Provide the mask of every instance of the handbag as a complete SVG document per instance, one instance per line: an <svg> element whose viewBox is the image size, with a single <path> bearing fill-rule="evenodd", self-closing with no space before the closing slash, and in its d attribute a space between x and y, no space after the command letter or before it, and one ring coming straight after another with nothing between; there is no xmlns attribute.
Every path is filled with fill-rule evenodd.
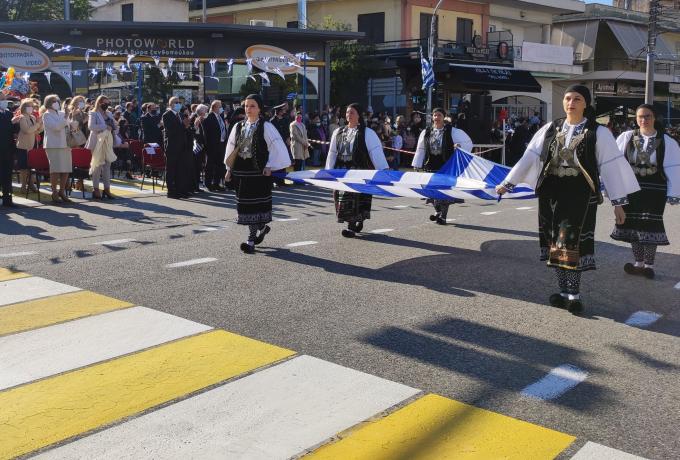
<svg viewBox="0 0 680 460"><path fill-rule="evenodd" d="M70 129L67 133L67 143L68 147L74 148L79 147L83 145L87 142L87 139L82 131L78 129L74 131Z"/></svg>

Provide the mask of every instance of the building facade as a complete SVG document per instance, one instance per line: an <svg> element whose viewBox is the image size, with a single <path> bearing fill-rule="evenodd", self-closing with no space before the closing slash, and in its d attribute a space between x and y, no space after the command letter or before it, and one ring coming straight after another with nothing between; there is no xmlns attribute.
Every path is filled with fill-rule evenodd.
<svg viewBox="0 0 680 460"><path fill-rule="evenodd" d="M187 0L105 0L107 1L92 2L92 9L90 15L90 19L94 21L159 22L184 22L188 21L188 4Z"/></svg>

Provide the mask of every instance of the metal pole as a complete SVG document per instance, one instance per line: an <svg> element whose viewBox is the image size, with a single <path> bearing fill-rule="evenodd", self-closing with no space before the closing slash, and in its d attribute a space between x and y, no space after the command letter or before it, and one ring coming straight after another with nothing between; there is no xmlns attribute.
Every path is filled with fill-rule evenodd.
<svg viewBox="0 0 680 460"><path fill-rule="evenodd" d="M207 0L203 0L202 3L202 22L205 23L207 22Z"/></svg>
<svg viewBox="0 0 680 460"><path fill-rule="evenodd" d="M667 97L667 110L666 125L667 127L671 127L671 98L670 93Z"/></svg>
<svg viewBox="0 0 680 460"><path fill-rule="evenodd" d="M653 104L654 98L654 74L655 60L656 30L658 15L660 8L659 0L651 0L650 4L647 55L646 62L647 66L646 71L646 79L645 102L647 104Z"/></svg>
<svg viewBox="0 0 680 460"><path fill-rule="evenodd" d="M502 164L505 165L506 163L506 121L504 118L502 121L502 144L503 142L502 151Z"/></svg>
<svg viewBox="0 0 680 460"><path fill-rule="evenodd" d="M70 0L64 0L64 20L68 21L71 19L70 10Z"/></svg>
<svg viewBox="0 0 680 460"><path fill-rule="evenodd" d="M443 1L444 0L439 0L433 11L430 28L429 43L428 57L433 71L434 73L434 54L435 48L434 44L435 30L435 25L437 16L437 12ZM427 126L430 127L432 123L432 95L433 87L428 87L427 92L427 106L426 113Z"/></svg>
<svg viewBox="0 0 680 460"><path fill-rule="evenodd" d="M398 80L398 76L394 78L394 91L393 98L394 96L393 103L393 118L396 118L397 110L397 86Z"/></svg>
<svg viewBox="0 0 680 460"><path fill-rule="evenodd" d="M142 102L143 93L142 89L144 80L143 71L144 67L142 63L139 63L137 79L137 102L138 102L137 106L138 110L137 111L138 119L141 125L141 108L143 101Z"/></svg>
<svg viewBox="0 0 680 460"><path fill-rule="evenodd" d="M306 75L307 67L307 57L305 53L305 58L303 64L303 76L302 89L303 93L302 108L303 115L307 114L307 79Z"/></svg>
<svg viewBox="0 0 680 460"><path fill-rule="evenodd" d="M307 29L307 7L306 0L298 0L297 6L298 22L298 29Z"/></svg>

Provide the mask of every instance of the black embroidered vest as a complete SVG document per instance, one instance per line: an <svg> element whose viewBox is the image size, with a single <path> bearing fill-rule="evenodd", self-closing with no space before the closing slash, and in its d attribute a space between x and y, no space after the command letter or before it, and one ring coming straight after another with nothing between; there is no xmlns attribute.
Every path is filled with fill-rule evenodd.
<svg viewBox="0 0 680 460"><path fill-rule="evenodd" d="M665 152L665 138L664 133L657 129L657 137L656 137L658 144L656 150L656 164L657 168L660 173L662 178L667 180L663 167ZM636 165L635 156L636 148L634 144L635 137L641 136L639 129L635 129L626 146L625 155L628 162L632 165Z"/></svg>
<svg viewBox="0 0 680 460"><path fill-rule="evenodd" d="M431 149L430 138L432 132L432 128L428 127L425 132L425 159L423 163L423 169L427 171L438 171L449 159L453 153L454 150L454 146L452 138L452 125L446 124L443 129L442 137L441 154L439 155L432 155Z"/></svg>
<svg viewBox="0 0 680 460"><path fill-rule="evenodd" d="M253 153L251 158L243 158L239 155L236 156L233 169L236 171L257 171L262 172L266 165L269 159L269 153L267 144L264 135L264 131L265 119L260 119L253 135L253 139L251 148ZM236 126L236 144L238 147L241 138L244 121L240 121Z"/></svg>
<svg viewBox="0 0 680 460"><path fill-rule="evenodd" d="M357 130L357 134L353 144L351 161L343 161L340 156L341 146L347 127L340 128L336 137L336 150L338 153L334 167L334 169L375 169L370 158L366 145L365 134L365 127L360 126Z"/></svg>
<svg viewBox="0 0 680 460"><path fill-rule="evenodd" d="M596 153L596 144L597 140L596 131L600 125L594 121L588 120L585 127L586 131L584 140L580 143L576 149L576 156L582 169L581 172L592 191L597 194L599 203L603 201L600 189L600 183L599 172ZM566 119L558 119L552 123L546 132L541 155L541 160L544 166L537 183L536 190L538 193L548 172L552 158L559 153L558 148L557 135L561 130ZM590 181L585 176L586 173Z"/></svg>

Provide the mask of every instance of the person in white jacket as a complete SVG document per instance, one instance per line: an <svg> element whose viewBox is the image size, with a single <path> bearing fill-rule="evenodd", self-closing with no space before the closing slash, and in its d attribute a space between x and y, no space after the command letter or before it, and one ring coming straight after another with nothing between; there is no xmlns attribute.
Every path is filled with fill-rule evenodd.
<svg viewBox="0 0 680 460"><path fill-rule="evenodd" d="M113 200L114 196L110 193L111 175L111 164L116 158L113 148L113 137L116 126L114 119L108 111L110 103L109 99L105 95L101 95L96 99L94 108L89 112L88 125L90 133L86 146L93 154L91 169L91 173L93 184L93 199L100 199L106 197ZM100 137L102 139L106 137L111 137L110 141L106 145L104 152L101 148L97 151L97 147ZM102 193L99 188L99 179L103 179L104 189ZM99 156L95 157L95 151L100 152Z"/></svg>
<svg viewBox="0 0 680 460"><path fill-rule="evenodd" d="M43 105L40 110L44 127L44 135L43 146L47 154L50 166L50 179L52 191L52 201L57 202L61 201L66 202L71 202L66 193L66 186L69 176L72 171L72 162L71 149L68 147L66 139L66 129L70 124L64 112L60 110L61 105L58 95L53 94L45 97Z"/></svg>
<svg viewBox="0 0 680 460"><path fill-rule="evenodd" d="M559 119L545 125L533 136L524 154L496 190L501 195L509 191L519 184L525 184L535 189L539 202L539 237L541 252L541 260L546 260L548 266L555 268L560 292L550 296L550 304L556 307L568 309L572 314L579 314L584 310L580 295L581 272L595 269L594 240L597 206L603 201L599 181L603 183L613 206L616 223L622 225L627 217L622 206L628 202L628 195L640 190L630 166L618 148L611 132L606 127L596 123L589 89L582 85L573 85L566 89L563 100L566 119Z"/></svg>

